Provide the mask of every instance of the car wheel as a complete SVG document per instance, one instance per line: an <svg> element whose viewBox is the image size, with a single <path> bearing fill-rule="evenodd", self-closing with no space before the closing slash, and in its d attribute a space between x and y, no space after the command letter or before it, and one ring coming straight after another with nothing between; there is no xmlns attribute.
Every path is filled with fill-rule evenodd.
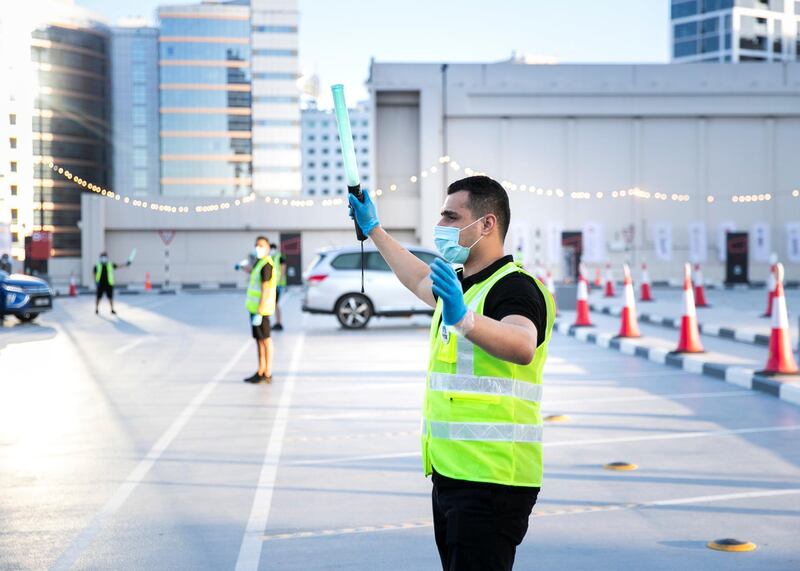
<svg viewBox="0 0 800 571"><path fill-rule="evenodd" d="M24 323L31 322L37 318L38 314L34 313L24 313L22 314L17 315L17 317L19 321Z"/></svg>
<svg viewBox="0 0 800 571"><path fill-rule="evenodd" d="M347 294L339 300L336 306L335 311L338 320L343 327L347 329L360 329L365 327L373 315L373 310L370 302L365 296L358 294Z"/></svg>

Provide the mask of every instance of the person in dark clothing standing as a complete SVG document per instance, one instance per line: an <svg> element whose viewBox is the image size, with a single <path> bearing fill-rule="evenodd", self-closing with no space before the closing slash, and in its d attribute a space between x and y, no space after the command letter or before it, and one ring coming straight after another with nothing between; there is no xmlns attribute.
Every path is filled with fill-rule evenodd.
<svg viewBox="0 0 800 571"><path fill-rule="evenodd" d="M130 259L122 266L109 260L107 252L103 251L100 255L99 260L95 267L96 296L95 313L99 315L99 303L104 294L108 298L112 314L116 315L113 302L113 296L115 280L114 274L114 270L123 267L127 267L131 265Z"/></svg>

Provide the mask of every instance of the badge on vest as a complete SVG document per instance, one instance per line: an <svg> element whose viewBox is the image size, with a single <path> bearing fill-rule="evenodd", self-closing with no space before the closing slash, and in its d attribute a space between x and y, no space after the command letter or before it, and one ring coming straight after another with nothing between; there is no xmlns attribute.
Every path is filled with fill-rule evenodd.
<svg viewBox="0 0 800 571"><path fill-rule="evenodd" d="M445 325L443 321L440 326L440 330L439 332L442 340L446 345L449 341L450 335L450 333L446 325Z"/></svg>

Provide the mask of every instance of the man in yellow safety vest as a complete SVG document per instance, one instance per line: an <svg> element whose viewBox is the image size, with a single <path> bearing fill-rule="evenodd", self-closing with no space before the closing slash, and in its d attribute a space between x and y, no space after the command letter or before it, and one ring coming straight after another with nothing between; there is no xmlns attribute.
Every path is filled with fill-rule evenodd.
<svg viewBox="0 0 800 571"><path fill-rule="evenodd" d="M363 204L350 194L351 213L402 283L423 301L435 309L430 332L430 350L422 424L422 456L425 475L433 475L432 501L435 539L444 570L511 570L516 551L524 536L542 481L542 423L540 412L542 374L555 313L553 299L544 285L517 265L511 255L505 255L503 245L510 221L508 194L499 183L485 176L472 176L450 184L438 224L434 230L434 242L442 257L428 266L404 248L380 226L375 206L366 192ZM455 272L450 263L464 266Z"/></svg>
<svg viewBox="0 0 800 571"><path fill-rule="evenodd" d="M95 313L99 315L99 304L104 294L108 298L112 314L117 315L114 306L113 298L115 279L114 270L120 268L120 265L110 261L107 252L103 251L100 255L98 261L95 265L94 269L94 273L96 285L96 296ZM130 259L123 265L126 267L131 265Z"/></svg>
<svg viewBox="0 0 800 571"><path fill-rule="evenodd" d="M270 383L272 379L273 345L271 337L270 316L274 314L276 307L277 273L272 259L269 255L269 240L263 236L259 236L256 240L252 258L254 261L252 265L246 265L241 268L250 274L247 291L246 303L251 325L252 335L256 342L258 355L258 367L257 372L243 381L251 383Z"/></svg>

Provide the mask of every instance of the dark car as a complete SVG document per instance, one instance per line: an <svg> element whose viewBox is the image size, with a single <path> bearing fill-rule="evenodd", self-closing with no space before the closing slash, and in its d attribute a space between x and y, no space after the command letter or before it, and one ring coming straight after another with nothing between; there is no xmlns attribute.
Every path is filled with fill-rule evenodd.
<svg viewBox="0 0 800 571"><path fill-rule="evenodd" d="M0 269L0 315L13 315L23 322L33 321L40 313L51 310L52 306L53 293L47 282L39 278L20 274L10 274Z"/></svg>

